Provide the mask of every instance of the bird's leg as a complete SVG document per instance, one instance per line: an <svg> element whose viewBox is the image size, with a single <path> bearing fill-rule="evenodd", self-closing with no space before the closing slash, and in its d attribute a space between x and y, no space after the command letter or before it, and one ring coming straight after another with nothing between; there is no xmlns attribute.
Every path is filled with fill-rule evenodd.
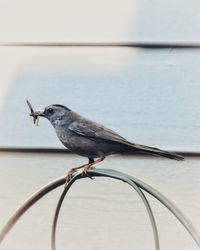
<svg viewBox="0 0 200 250"><path fill-rule="evenodd" d="M91 164L94 163L94 159L92 158L88 158L89 160L88 164L84 167L86 167ZM93 181L94 178L89 176L89 179L90 177ZM86 174L83 170L82 175L85 174Z"/></svg>
<svg viewBox="0 0 200 250"><path fill-rule="evenodd" d="M83 174L87 174L87 171L93 167L93 165L94 165L104 160L105 158L106 157L102 157L94 161L94 159L93 158L89 158L89 162L86 164L84 164L80 166L72 168L68 171L66 178L66 183L67 183L71 180L73 173L74 173L79 169L84 168L83 170Z"/></svg>
<svg viewBox="0 0 200 250"><path fill-rule="evenodd" d="M89 163L85 165L83 170L83 174L87 174L87 171L92 168L95 164L99 163L105 159L105 156L102 157L94 161L94 159L90 159L89 157Z"/></svg>

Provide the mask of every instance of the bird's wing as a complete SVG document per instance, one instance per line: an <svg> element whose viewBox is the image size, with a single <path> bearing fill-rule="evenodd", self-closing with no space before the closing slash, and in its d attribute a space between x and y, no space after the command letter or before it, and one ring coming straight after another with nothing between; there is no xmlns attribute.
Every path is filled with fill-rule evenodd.
<svg viewBox="0 0 200 250"><path fill-rule="evenodd" d="M83 121L77 121L72 123L69 127L70 130L77 134L94 140L96 139L100 139L105 141L109 141L116 142L122 144L141 150L143 150L147 148L147 146L142 145L130 142L112 130L105 127L104 126L94 122L92 122L89 120L85 120Z"/></svg>
<svg viewBox="0 0 200 250"><path fill-rule="evenodd" d="M162 150L158 149L160 148L151 147L127 141L127 140L119 135L115 132L101 125L91 121L87 120L82 121L78 120L80 121L74 122L69 126L70 130L77 134L91 139L92 140L102 140L107 141L114 142L125 145L132 149L140 152L153 154L156 155L160 155L169 158L178 160L182 160L185 159L181 156L175 153Z"/></svg>
<svg viewBox="0 0 200 250"><path fill-rule="evenodd" d="M105 127L104 126L94 122L92 122L88 120L83 120L85 121L81 121L73 122L69 127L70 130L79 135L87 137L93 139L99 139L107 141L111 141L120 143L127 142L127 140L119 135L115 132L112 130Z"/></svg>

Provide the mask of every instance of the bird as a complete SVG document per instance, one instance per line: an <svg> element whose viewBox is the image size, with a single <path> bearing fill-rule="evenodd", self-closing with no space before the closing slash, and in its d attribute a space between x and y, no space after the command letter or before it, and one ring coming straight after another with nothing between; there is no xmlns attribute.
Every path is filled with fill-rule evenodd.
<svg viewBox="0 0 200 250"><path fill-rule="evenodd" d="M32 116L35 123L39 117L43 117L49 120L51 124L52 124L57 135L62 144L66 147L72 152L84 157L88 157L88 163L82 165L77 167L71 168L68 172L67 176L67 180L71 179L73 173L79 169L83 169L83 173L87 173L88 170L94 167L94 165L104 160L108 156L114 154L129 152L146 154L150 154L164 157L176 160L184 160L184 157L174 152L167 151L154 147L152 147L132 142L126 139L114 131L96 122L86 118L63 105L59 104L53 104L48 106L42 110L37 111L33 111L31 104L27 101L28 104L31 111L30 116Z"/></svg>

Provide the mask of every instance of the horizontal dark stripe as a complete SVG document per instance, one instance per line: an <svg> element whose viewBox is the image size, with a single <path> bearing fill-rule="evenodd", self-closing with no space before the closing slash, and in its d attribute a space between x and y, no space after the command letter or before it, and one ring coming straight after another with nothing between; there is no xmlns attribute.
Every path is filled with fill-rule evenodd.
<svg viewBox="0 0 200 250"><path fill-rule="evenodd" d="M60 148L41 148L37 147L33 148L23 147L0 147L0 152L11 152L28 153L60 153L58 154L63 153L71 153L68 149L62 148L64 149Z"/></svg>
<svg viewBox="0 0 200 250"><path fill-rule="evenodd" d="M44 43L40 42L36 43L27 42L21 43L0 43L0 46L15 47L136 47L140 48L159 49L171 48L182 49L191 49L200 48L200 43L174 42L147 42L138 42L114 43L87 43L82 42L78 43Z"/></svg>
<svg viewBox="0 0 200 250"><path fill-rule="evenodd" d="M62 154L71 153L68 149L62 148L40 148L36 147L32 148L22 147L0 147L0 152L6 152L23 153L49 153ZM198 157L200 156L200 152L198 151L176 151L176 153L177 153L184 156L194 156ZM169 152L175 152L170 150L169 150ZM130 155L133 154L131 153L127 153ZM132 155L136 155L136 153L133 153L134 154ZM140 155L142 154L137 154Z"/></svg>

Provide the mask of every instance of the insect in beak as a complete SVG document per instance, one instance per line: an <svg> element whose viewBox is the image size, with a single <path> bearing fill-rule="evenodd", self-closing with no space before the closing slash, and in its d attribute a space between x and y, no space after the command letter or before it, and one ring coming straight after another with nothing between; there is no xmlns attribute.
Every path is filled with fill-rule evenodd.
<svg viewBox="0 0 200 250"><path fill-rule="evenodd" d="M34 111L32 106L30 102L28 100L26 101L28 106L30 110L30 116L34 117L33 118L33 123L37 125L38 127L39 125L39 116L43 113L40 111Z"/></svg>

